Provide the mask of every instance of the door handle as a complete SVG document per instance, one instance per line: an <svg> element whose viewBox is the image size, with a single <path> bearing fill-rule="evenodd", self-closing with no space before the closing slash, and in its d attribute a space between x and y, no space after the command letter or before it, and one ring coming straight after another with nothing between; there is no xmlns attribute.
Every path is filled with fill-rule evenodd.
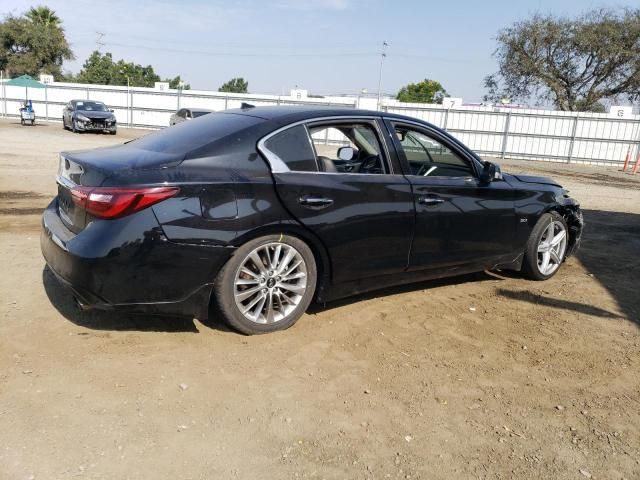
<svg viewBox="0 0 640 480"><path fill-rule="evenodd" d="M298 202L303 206L307 208L314 209L322 209L330 206L334 203L333 199L328 198L324 197L319 197L306 195L299 198Z"/></svg>
<svg viewBox="0 0 640 480"><path fill-rule="evenodd" d="M432 206L440 204L444 202L445 200L439 197L435 196L421 196L418 200L420 204L428 206Z"/></svg>

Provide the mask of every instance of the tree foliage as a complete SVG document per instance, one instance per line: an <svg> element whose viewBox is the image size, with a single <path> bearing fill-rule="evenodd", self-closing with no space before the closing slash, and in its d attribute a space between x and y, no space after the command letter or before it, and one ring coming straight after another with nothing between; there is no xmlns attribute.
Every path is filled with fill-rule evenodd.
<svg viewBox="0 0 640 480"><path fill-rule="evenodd" d="M63 61L73 59L74 55L68 43L60 20L54 12L46 7L35 7L21 17L9 15L0 22L0 69L5 70L9 76L16 76L27 74L37 77L41 73L47 73L59 77L62 72Z"/></svg>
<svg viewBox="0 0 640 480"><path fill-rule="evenodd" d="M237 77L239 78L234 78L228 81L221 86L218 90L219 92L240 93L248 93L248 81L246 81L241 77Z"/></svg>
<svg viewBox="0 0 640 480"><path fill-rule="evenodd" d="M184 90L188 90L191 88L189 84L184 83L180 75L179 75L171 79L165 79L165 82L168 82L170 88L175 89L182 88ZM183 87L180 87L181 82L183 83Z"/></svg>
<svg viewBox="0 0 640 480"><path fill-rule="evenodd" d="M33 7L25 13L25 17L35 24L40 25L46 25L61 26L61 20L54 11L45 6L36 6L38 7Z"/></svg>
<svg viewBox="0 0 640 480"><path fill-rule="evenodd" d="M602 9L590 11L578 18L570 18L536 15L527 21L518 22L499 32L497 39L498 45L494 56L498 59L499 71L485 78L486 95L485 100L498 101L502 98L525 100L536 98L539 103L550 103L560 110L571 111L599 111L603 109L602 100L635 100L640 98L640 9L611 10Z"/></svg>
<svg viewBox="0 0 640 480"><path fill-rule="evenodd" d="M94 51L85 61L80 72L76 76L71 75L66 78L70 82L109 85L117 85L122 86L127 85L127 76L129 79L129 85L133 87L154 87L155 82L161 81L160 76L156 74L151 65L145 66L122 60L114 61L112 54L108 52L103 54L98 51ZM180 75L172 79L163 80L170 84L170 88L177 88L181 80ZM189 89L190 85L185 85L183 89Z"/></svg>
<svg viewBox="0 0 640 480"><path fill-rule="evenodd" d="M396 97L400 102L417 103L436 103L441 104L443 100L448 94L441 84L437 81L428 79L424 79L423 81L416 83L409 84L401 88Z"/></svg>

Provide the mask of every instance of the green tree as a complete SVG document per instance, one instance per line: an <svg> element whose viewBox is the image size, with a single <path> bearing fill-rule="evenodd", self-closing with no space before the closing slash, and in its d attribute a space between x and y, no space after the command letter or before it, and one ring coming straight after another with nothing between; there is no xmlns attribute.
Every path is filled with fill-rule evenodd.
<svg viewBox="0 0 640 480"><path fill-rule="evenodd" d="M441 84L437 81L428 79L424 79L423 81L416 83L409 84L401 88L396 97L400 102L417 103L436 103L441 104L443 100L448 94Z"/></svg>
<svg viewBox="0 0 640 480"><path fill-rule="evenodd" d="M173 89L178 89L182 80L180 76L180 74L172 79L165 79L164 81L169 83L169 87ZM184 90L188 90L191 88L189 84L184 83L183 87L181 88Z"/></svg>
<svg viewBox="0 0 640 480"><path fill-rule="evenodd" d="M218 90L219 92L240 93L248 93L248 82L241 77L237 77L239 78L234 78L223 84Z"/></svg>
<svg viewBox="0 0 640 480"><path fill-rule="evenodd" d="M603 111L602 100L626 99L633 101L640 98L640 9L609 10L601 9L588 12L577 18L571 18L536 15L528 20L515 23L499 32L497 39L498 45L494 55L498 61L498 72L485 78L486 95L484 100L499 101L502 97L526 101L533 98L539 103L550 103L560 110L569 111Z"/></svg>
<svg viewBox="0 0 640 480"><path fill-rule="evenodd" d="M67 77L68 81L82 83L125 86L129 78L129 85L133 87L154 87L155 83L161 81L160 75L156 74L151 65L144 66L131 62L127 62L122 59L114 61L112 54L108 52L103 54L98 51L94 51L85 61L81 70L78 74ZM179 75L172 79L166 79L165 81L170 83L170 88L176 88L181 80ZM185 85L184 89L189 89L190 85Z"/></svg>
<svg viewBox="0 0 640 480"><path fill-rule="evenodd" d="M62 65L64 61L73 59L74 55L68 43L60 20L53 11L45 7L38 7L19 17L9 15L0 22L0 69L5 70L9 76L17 76L25 74L37 76L41 73L51 74L55 77L60 77L62 73Z"/></svg>
<svg viewBox="0 0 640 480"><path fill-rule="evenodd" d="M54 11L45 6L40 6L36 7L32 7L24 16L28 19L35 24L42 25L51 25L56 27L61 25L61 20Z"/></svg>

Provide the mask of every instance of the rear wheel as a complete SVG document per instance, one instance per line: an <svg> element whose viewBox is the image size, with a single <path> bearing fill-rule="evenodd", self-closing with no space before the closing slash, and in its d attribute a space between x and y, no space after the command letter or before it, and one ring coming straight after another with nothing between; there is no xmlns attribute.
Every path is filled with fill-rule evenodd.
<svg viewBox="0 0 640 480"><path fill-rule="evenodd" d="M558 270L565 258L568 242L568 230L566 222L560 215L555 212L550 212L542 216L535 226L528 241L523 264L523 271L528 278L535 280L545 280L552 277Z"/></svg>
<svg viewBox="0 0 640 480"><path fill-rule="evenodd" d="M219 273L216 279L214 289L216 303L219 311L227 322L234 328L245 334L260 334L286 329L295 323L309 306L315 291L317 273L315 260L312 252L305 242L295 237L283 235L270 235L253 240L239 248Z"/></svg>

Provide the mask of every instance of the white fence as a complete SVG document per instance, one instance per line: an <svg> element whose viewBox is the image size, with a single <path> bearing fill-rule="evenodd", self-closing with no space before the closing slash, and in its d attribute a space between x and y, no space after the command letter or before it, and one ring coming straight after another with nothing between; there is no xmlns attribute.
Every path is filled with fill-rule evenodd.
<svg viewBox="0 0 640 480"><path fill-rule="evenodd" d="M487 107L469 107L447 108L441 105L408 104L386 99L382 105L381 110L425 120L448 131L480 154L505 158L529 159L610 165L621 165L630 147L633 160L640 154L640 114L622 120L605 114L562 112L532 109L514 109ZM293 104L341 106L355 108L375 108L376 104L371 98L337 97L296 99L288 96L237 94L190 90L185 91L75 84L53 83L42 89L29 89L28 96L32 101L39 119L60 121L65 103L73 99L100 100L113 108L120 126L155 128L167 126L171 114L181 107L195 107L217 110L240 107L242 102L258 105L289 105ZM18 110L25 98L25 88L3 85L0 95L0 111L3 116L18 116Z"/></svg>

